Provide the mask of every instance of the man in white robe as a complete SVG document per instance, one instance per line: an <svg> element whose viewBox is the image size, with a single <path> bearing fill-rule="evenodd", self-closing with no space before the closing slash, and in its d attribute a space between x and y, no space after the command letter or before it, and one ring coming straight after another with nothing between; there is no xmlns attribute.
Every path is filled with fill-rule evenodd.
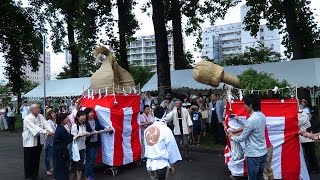
<svg viewBox="0 0 320 180"><path fill-rule="evenodd" d="M184 147L185 147L186 152L184 156L184 157L188 162L192 162L190 155L188 138L192 131L193 122L192 121L188 110L187 109L182 107L182 103L181 100L176 100L175 103L176 107L171 112L166 115L165 119L166 119L168 123L173 122L174 127L173 132L178 146L180 146L180 144L181 140Z"/></svg>
<svg viewBox="0 0 320 180"><path fill-rule="evenodd" d="M23 122L23 130L22 134L24 151L24 165L25 179L33 180L38 179L39 166L42 147L43 144L45 139L45 135L49 136L53 136L54 132L51 127L47 125L45 118L40 114L40 108L38 104L31 104L30 109L31 113L25 117L24 121Z"/></svg>
<svg viewBox="0 0 320 180"><path fill-rule="evenodd" d="M174 174L175 170L174 164L178 161L182 159L179 150L174 137L170 128L167 127L165 119L163 117L166 111L161 107L157 107L154 112L155 118L154 123L147 128L144 132L145 156L146 160L147 158L146 167L152 180L167 180L170 169Z"/></svg>

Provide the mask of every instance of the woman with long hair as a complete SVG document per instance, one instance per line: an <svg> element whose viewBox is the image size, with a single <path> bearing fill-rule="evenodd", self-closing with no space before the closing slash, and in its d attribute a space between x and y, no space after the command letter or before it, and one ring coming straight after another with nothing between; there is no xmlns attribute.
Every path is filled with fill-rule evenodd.
<svg viewBox="0 0 320 180"><path fill-rule="evenodd" d="M72 160L71 163L71 170L70 179L72 180L76 174L77 177L77 180L81 180L82 173L84 170L85 156L86 150L86 146L85 142L86 140L86 136L88 136L91 134L86 131L85 120L86 122L86 115L84 111L78 111L76 115L75 122L73 125L72 123L71 132L72 135L77 137L76 140L78 147L80 156L80 160L77 162L76 162Z"/></svg>
<svg viewBox="0 0 320 180"><path fill-rule="evenodd" d="M70 156L68 148L68 146L73 140L73 135L70 135L67 131L64 126L68 123L69 120L67 114L63 113L61 113L57 115L56 122L57 125L55 133L53 140L53 150L54 168L55 172L54 175L54 179L59 180L69 180L69 162Z"/></svg>

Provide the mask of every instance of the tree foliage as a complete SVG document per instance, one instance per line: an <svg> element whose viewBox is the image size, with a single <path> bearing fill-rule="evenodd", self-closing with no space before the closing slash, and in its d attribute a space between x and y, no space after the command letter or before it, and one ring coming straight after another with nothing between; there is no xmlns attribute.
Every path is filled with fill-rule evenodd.
<svg viewBox="0 0 320 180"><path fill-rule="evenodd" d="M272 89L277 86L279 88L284 88L290 86L286 80L284 80L280 81L274 78L272 74L267 73L263 72L257 72L256 70L250 69L246 71L244 71L240 76L239 74L240 84L242 88L248 90L244 93L248 93L252 90L267 90L265 91L260 93L265 96L269 96L271 92L269 91L268 90Z"/></svg>
<svg viewBox="0 0 320 180"><path fill-rule="evenodd" d="M316 39L320 37L319 30L315 21L314 16L311 10L310 5L310 0L279 0L267 1L261 0L258 2L254 0L247 0L247 5L250 9L245 17L244 22L246 25L245 30L250 31L252 35L256 35L259 30L260 20L263 19L267 19L267 26L271 29L281 29L281 32L285 34L282 44L288 49L285 52L289 59L293 54L293 59L298 59L309 58L314 57L314 43Z"/></svg>
<svg viewBox="0 0 320 180"><path fill-rule="evenodd" d="M6 106L6 104L7 106L10 101L10 95L11 89L10 87L6 85L7 86L2 86L1 84L0 89L0 102L1 100L0 105Z"/></svg>
<svg viewBox="0 0 320 180"><path fill-rule="evenodd" d="M22 88L22 92L25 93L29 92L30 91L39 85L38 83L33 82L29 80L24 79L23 87Z"/></svg>
<svg viewBox="0 0 320 180"><path fill-rule="evenodd" d="M89 59L80 58L80 62L79 77L91 77L93 73L97 71L100 67L101 66L101 62L97 62L95 61L92 56L88 57L93 59L87 60ZM67 65L62 67L62 71L57 75L57 79L64 79L71 78L70 67L71 66Z"/></svg>
<svg viewBox="0 0 320 180"><path fill-rule="evenodd" d="M151 67L145 66L147 67L141 66L131 66L133 65L129 66L129 70L134 79L136 85L140 84L141 87L147 83L151 78L154 74L155 73L151 72Z"/></svg>
<svg viewBox="0 0 320 180"><path fill-rule="evenodd" d="M100 33L102 25L106 25L106 33L109 38L105 43L110 43L112 47L117 42L114 37L113 29L114 21L111 14L112 4L110 0L99 1L93 0L84 1L62 0L57 1L45 0L33 0L29 3L37 10L36 16L40 18L41 17L43 22L48 22L52 29L52 34L50 38L51 39L54 52L61 52L66 49L69 50L72 56L72 60L70 66L70 71L71 77L78 77L80 68L79 63L79 57L88 58L88 60L92 60L91 53L98 39L98 33ZM64 41L67 36L68 42Z"/></svg>
<svg viewBox="0 0 320 180"><path fill-rule="evenodd" d="M272 48L266 47L262 44L260 43L258 47L247 47L245 53L243 54L232 56L224 58L222 62L221 61L221 65L226 66L237 65L241 65L258 64L270 62L277 62L282 60L280 54L272 51Z"/></svg>
<svg viewBox="0 0 320 180"><path fill-rule="evenodd" d="M6 76L9 80L9 85L12 89L13 93L18 96L18 102L21 98L21 94L24 82L22 78L25 74L24 67L28 66L28 65L32 67L34 71L38 70L39 65L38 63L40 55L42 51L42 37L40 33L40 27L37 21L33 15L31 9L25 9L21 7L21 2L16 3L11 0L2 2L0 9L0 52L4 53L4 57L6 62L5 72Z"/></svg>

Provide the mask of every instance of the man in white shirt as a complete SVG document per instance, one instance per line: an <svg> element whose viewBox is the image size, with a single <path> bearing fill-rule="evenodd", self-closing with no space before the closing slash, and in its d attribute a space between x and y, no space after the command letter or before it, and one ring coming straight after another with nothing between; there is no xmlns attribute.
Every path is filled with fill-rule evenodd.
<svg viewBox="0 0 320 180"><path fill-rule="evenodd" d="M174 164L178 161L182 159L179 150L174 137L172 133L171 129L166 126L166 121L164 118L165 110L161 107L157 107L154 111L155 118L155 122L147 128L144 132L145 156L147 158L146 167L149 173L152 180L163 180L167 179L170 169L174 174L175 170Z"/></svg>
<svg viewBox="0 0 320 180"><path fill-rule="evenodd" d="M26 116L30 114L30 106L29 106L27 101L24 101L24 102L20 108L20 111L22 116L22 120L24 120Z"/></svg>
<svg viewBox="0 0 320 180"><path fill-rule="evenodd" d="M147 91L145 96L144 96L142 100L143 104L143 106L149 105L147 106L151 107L152 99L151 94L150 96L150 91Z"/></svg>
<svg viewBox="0 0 320 180"><path fill-rule="evenodd" d="M23 122L23 130L22 134L24 151L24 165L25 179L38 179L39 165L40 161L40 157L43 143L44 143L44 135L51 136L54 134L54 133L51 127L47 125L45 118L40 114L40 108L38 104L31 104L30 109L31 113L25 117L24 121Z"/></svg>
<svg viewBox="0 0 320 180"><path fill-rule="evenodd" d="M16 109L10 101L9 106L9 108L8 106L6 110L7 118L8 128L10 132L11 133L15 131L15 127L16 115Z"/></svg>

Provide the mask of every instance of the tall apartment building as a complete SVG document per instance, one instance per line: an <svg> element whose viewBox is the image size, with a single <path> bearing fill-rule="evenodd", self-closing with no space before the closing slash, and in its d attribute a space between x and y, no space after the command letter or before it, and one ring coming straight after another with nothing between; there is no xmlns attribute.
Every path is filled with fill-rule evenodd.
<svg viewBox="0 0 320 180"><path fill-rule="evenodd" d="M43 63L39 63L40 64L39 69L38 71L34 72L33 72L31 67L29 66L28 65L25 69L25 75L26 79L40 84L43 83L44 75ZM45 71L46 69L45 76L46 80L50 80L51 78L51 64L50 53L48 52L46 52L45 63ZM43 55L40 56L40 61L42 62L43 60Z"/></svg>
<svg viewBox="0 0 320 180"><path fill-rule="evenodd" d="M142 36L136 37L135 41L131 42L128 48L128 60L130 64L140 66L150 66L152 71L155 72L157 71L157 66L156 47L155 36L153 35L149 35L151 36ZM174 68L173 44L173 40L172 37L168 37L168 49L169 55L170 69L173 70Z"/></svg>
<svg viewBox="0 0 320 180"><path fill-rule="evenodd" d="M251 36L249 32L244 30L245 25L243 24L243 20L245 16L249 9L245 4L241 8L241 22L222 25L204 28L203 36L204 47L202 53L202 55L209 58L214 60L216 62L220 62L223 58L244 53L247 47L253 47L257 46L261 42L266 47L272 48L274 52L281 53L280 48L280 39L279 30L269 30L265 24L260 25L260 29L256 37Z"/></svg>

